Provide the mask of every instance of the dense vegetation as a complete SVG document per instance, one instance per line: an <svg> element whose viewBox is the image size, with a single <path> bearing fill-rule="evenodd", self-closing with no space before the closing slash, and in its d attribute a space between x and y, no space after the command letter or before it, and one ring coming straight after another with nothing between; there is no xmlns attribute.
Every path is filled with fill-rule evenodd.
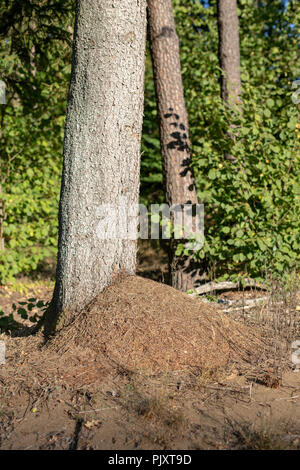
<svg viewBox="0 0 300 470"><path fill-rule="evenodd" d="M299 176L300 159L299 146L300 128L297 105L292 102L292 81L300 76L298 63L300 10L296 1L289 1L286 10L280 0L265 1L239 0L241 53L243 116L232 116L232 111L226 108L220 99L217 26L215 1L211 1L209 7L203 7L202 2L186 0L173 0L178 34L180 38L182 69L193 150L193 166L196 178L199 200L205 204L205 246L196 255L207 269L211 269L216 277L233 278L242 273L257 278L263 277L269 270L280 275L294 270L299 262L300 249L299 232L300 199ZM18 274L36 270L40 262L56 252L57 234L57 216L59 195L64 123L71 62L71 36L75 1L0 0L0 62L1 78L7 85L7 104L0 107L1 118L0 163L0 196L4 209L4 250L0 251L0 283L7 282ZM141 201L148 204L163 201L160 149L151 63L148 53L146 62L145 111L142 150L141 183ZM236 143L227 137L228 121L236 124ZM235 164L223 159L227 151L238 159Z"/></svg>

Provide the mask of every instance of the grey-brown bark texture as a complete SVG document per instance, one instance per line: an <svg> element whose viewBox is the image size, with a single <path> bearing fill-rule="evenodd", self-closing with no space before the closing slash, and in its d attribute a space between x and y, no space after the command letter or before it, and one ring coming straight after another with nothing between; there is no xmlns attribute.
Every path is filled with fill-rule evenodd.
<svg viewBox="0 0 300 470"><path fill-rule="evenodd" d="M119 205L121 197L126 198L127 205L138 204L140 160L140 145L143 110L143 94L146 26L146 0L77 0L72 67L65 132L62 182L59 215L59 236L58 259L55 290L45 323L46 334L59 329L70 321L76 313L84 307L121 273L134 274L136 263L136 241L124 240L117 232L116 239L99 239L99 224L103 222L101 208L103 204ZM111 224L115 222L112 211L110 212Z"/></svg>
<svg viewBox="0 0 300 470"><path fill-rule="evenodd" d="M176 30L171 0L148 0L148 20L150 40L150 46L153 66L158 112L164 181L166 202L171 206L175 204L197 204L197 196L194 179L190 166L191 156L187 113L185 105L179 51L179 42ZM192 266L191 259L180 259L175 257L176 242L171 242L170 258L171 286L184 291L192 286L196 268Z"/></svg>
<svg viewBox="0 0 300 470"><path fill-rule="evenodd" d="M239 24L237 10L237 0L218 0L217 3L219 40L219 58L220 66L223 72L221 79L221 97L230 105L239 105L240 101L241 88L240 65Z"/></svg>
<svg viewBox="0 0 300 470"><path fill-rule="evenodd" d="M0 250L4 250L5 249L4 240L4 216L5 218L4 209L4 202L1 198L2 188L0 183Z"/></svg>

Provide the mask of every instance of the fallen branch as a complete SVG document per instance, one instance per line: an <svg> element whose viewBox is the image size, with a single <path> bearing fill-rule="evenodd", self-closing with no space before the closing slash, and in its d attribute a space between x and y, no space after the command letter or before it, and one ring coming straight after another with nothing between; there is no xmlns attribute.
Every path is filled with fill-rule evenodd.
<svg viewBox="0 0 300 470"><path fill-rule="evenodd" d="M242 386L237 389L232 388L227 386L227 384L226 384L222 386L217 386L205 384L200 384L200 386L206 388L217 391L229 392L238 393L246 393L250 388L250 386Z"/></svg>
<svg viewBox="0 0 300 470"><path fill-rule="evenodd" d="M232 281L216 282L213 281L198 287L194 289L194 293L198 295L205 294L213 291L222 290L240 289L242 286L241 282L230 282ZM253 287L257 288L261 290L268 290L268 289L265 285L258 283L254 280L250 279L244 279L243 282L243 287Z"/></svg>
<svg viewBox="0 0 300 470"><path fill-rule="evenodd" d="M227 309L222 309L223 312L230 312L235 310L246 309L254 308L255 307L262 302L264 302L270 300L270 296L265 296L260 298L254 299L245 299L242 304L239 305L235 307ZM240 301L238 300L230 300L232 301L228 301L229 305L233 305Z"/></svg>

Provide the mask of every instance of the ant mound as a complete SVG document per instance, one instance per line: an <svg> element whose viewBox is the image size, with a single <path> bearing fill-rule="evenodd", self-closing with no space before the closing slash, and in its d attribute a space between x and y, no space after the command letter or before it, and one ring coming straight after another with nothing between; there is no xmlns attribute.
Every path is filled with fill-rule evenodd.
<svg viewBox="0 0 300 470"><path fill-rule="evenodd" d="M114 369L125 372L137 372L149 375L180 371L184 372L198 373L205 368L209 370L238 368L242 365L246 366L257 364L265 354L267 346L258 331L231 319L220 311L208 304L176 290L169 286L136 276L129 276L106 288L89 306L76 316L75 320L61 331L50 343L47 348L66 357L75 349L80 356L85 355L89 361L104 365L110 364Z"/></svg>

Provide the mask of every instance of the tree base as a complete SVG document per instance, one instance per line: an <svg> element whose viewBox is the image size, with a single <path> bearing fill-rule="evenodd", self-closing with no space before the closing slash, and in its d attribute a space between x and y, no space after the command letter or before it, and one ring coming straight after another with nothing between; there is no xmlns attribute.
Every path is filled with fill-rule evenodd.
<svg viewBox="0 0 300 470"><path fill-rule="evenodd" d="M169 273L170 285L174 288L181 291L185 292L192 289L198 287L205 278L205 271L202 263L194 260L193 255L187 256L182 255L178 256L175 255L178 242L177 240L171 240L170 244L169 255ZM182 243L182 239L180 242Z"/></svg>

